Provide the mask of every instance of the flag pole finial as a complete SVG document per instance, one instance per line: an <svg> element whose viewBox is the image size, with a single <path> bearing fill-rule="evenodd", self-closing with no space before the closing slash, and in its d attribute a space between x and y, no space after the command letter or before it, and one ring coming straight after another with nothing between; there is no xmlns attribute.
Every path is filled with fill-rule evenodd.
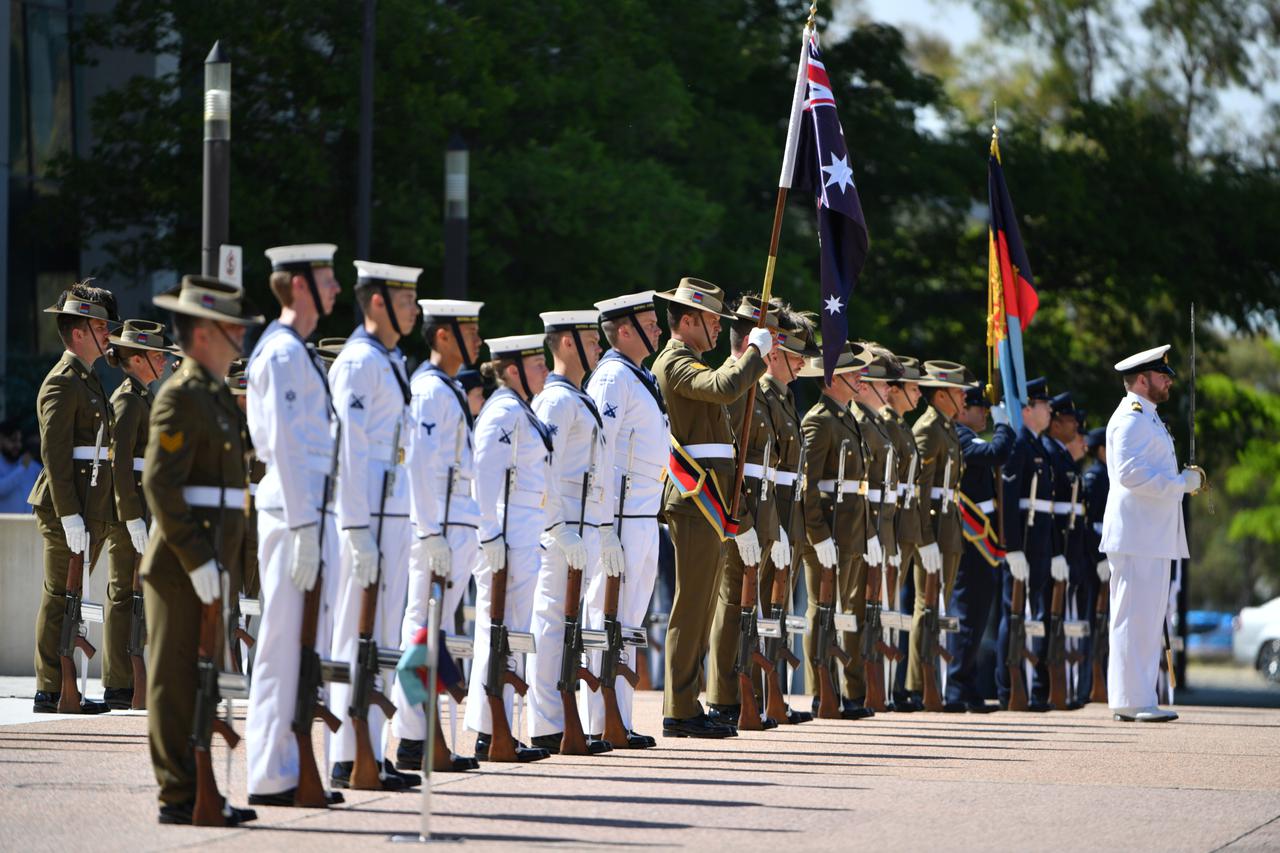
<svg viewBox="0 0 1280 853"><path fill-rule="evenodd" d="M807 19L806 28L812 31L816 30L816 23L817 3L813 2L810 7L808 21Z"/></svg>
<svg viewBox="0 0 1280 853"><path fill-rule="evenodd" d="M998 118L998 101L993 98L993 116L992 133L993 139L998 139L999 135Z"/></svg>

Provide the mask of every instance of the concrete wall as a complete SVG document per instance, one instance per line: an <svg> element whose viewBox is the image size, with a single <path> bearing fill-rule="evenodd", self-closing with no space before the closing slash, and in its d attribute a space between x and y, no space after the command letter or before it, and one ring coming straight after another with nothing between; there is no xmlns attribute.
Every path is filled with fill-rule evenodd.
<svg viewBox="0 0 1280 853"><path fill-rule="evenodd" d="M43 585L43 546L33 515L0 514L0 676L34 676L35 619ZM86 584L84 600L97 603L105 602L107 579L107 555L105 547ZM89 641L98 649L102 648L102 625L97 623L88 623ZM90 663L90 677L100 676L99 654Z"/></svg>

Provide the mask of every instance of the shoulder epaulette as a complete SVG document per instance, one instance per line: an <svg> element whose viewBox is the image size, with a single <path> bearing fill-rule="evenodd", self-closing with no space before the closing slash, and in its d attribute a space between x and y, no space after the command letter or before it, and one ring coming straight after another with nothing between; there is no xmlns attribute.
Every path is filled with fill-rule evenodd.
<svg viewBox="0 0 1280 853"><path fill-rule="evenodd" d="M1142 404L1139 401L1135 400L1131 402L1131 407L1132 411L1139 413L1143 412Z"/></svg>

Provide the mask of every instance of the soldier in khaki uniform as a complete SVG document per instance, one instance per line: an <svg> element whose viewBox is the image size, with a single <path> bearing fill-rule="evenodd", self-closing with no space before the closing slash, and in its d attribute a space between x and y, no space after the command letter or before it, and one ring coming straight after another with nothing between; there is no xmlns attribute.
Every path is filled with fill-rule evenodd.
<svg viewBox="0 0 1280 853"><path fill-rule="evenodd" d="M171 355L178 350L165 335L161 324L145 320L127 320L118 334L110 336L106 357L109 364L122 370L126 377L110 398L114 416L114 429L111 442L113 478L117 515L121 522L112 533L108 547L111 568L108 589L112 628L103 661L104 700L114 711L132 708L135 689L145 694L145 684L134 684L128 647L132 620L133 581L148 542L149 514L142 491L141 474L146 453L152 398L151 382L158 383Z"/></svg>
<svg viewBox="0 0 1280 853"><path fill-rule="evenodd" d="M917 700L924 686L921 627L926 603L924 592L927 574L942 572L941 602L949 600L964 547L961 522L956 497L963 467L963 458L953 419L964 405L964 390L974 382L972 374L962 365L946 361L927 361L924 365L924 378L919 381L929 407L912 428L921 461L919 483L923 543L917 551L913 569L915 597L906 688Z"/></svg>
<svg viewBox="0 0 1280 853"><path fill-rule="evenodd" d="M721 318L734 319L724 311L724 292L708 282L685 277L673 291L655 294L667 302L671 339L654 361L653 369L670 417L672 453L664 489L663 510L676 555L676 586L667 635L664 716L664 735L679 737L726 737L737 733L733 728L715 723L705 715L697 698L702 685L702 660L707 653L715 598L724 564L727 539L733 538L744 565L757 565L761 549L749 516L743 516L736 538L733 531L739 520L728 518L736 473L732 426L726 407L744 394L765 371L764 359L771 347L773 336L765 329L753 329L748 335L748 346L743 355L714 370L702 361L702 355L714 348L719 335Z"/></svg>
<svg viewBox="0 0 1280 853"><path fill-rule="evenodd" d="M36 623L35 673L37 682L33 710L37 713L57 712L61 688L59 653L69 564L72 555L87 552L84 575L86 579L115 522L111 469L108 460L112 427L109 400L92 368L109 344L109 324L116 322L114 300L109 291L77 283L44 312L55 314L58 332L67 349L39 387L37 405L43 467L29 496L44 543L44 588ZM108 705L81 698L81 713L106 713ZM110 655L117 616L109 611L104 647ZM98 466L96 484L91 484L96 446Z"/></svg>
<svg viewBox="0 0 1280 853"><path fill-rule="evenodd" d="M251 623L251 616L240 613L239 598L259 600L261 588L258 555L259 544L256 497L258 486L265 475L266 467L255 453L245 420L245 451L248 480L246 487L249 494L241 556L236 574L231 577L231 588L236 598L232 603L233 631L243 631L239 641L232 647L234 667L241 672L248 668L246 662L250 656L252 639L259 629ZM246 413L248 387L246 358L239 358L233 362L224 381L242 414Z"/></svg>
<svg viewBox="0 0 1280 853"><path fill-rule="evenodd" d="M760 564L746 567L736 549L727 549L711 630L711 651L708 659L707 698L710 706L709 717L714 721L736 727L740 709L739 681L737 676L742 584L745 571L762 572L774 544L781 545L775 501L769 499L769 474L777 447L777 440L765 401L757 388L749 434L744 440L740 434L748 395L741 396L728 405L729 422L737 438L736 447L745 449L747 460L744 472L741 516L750 516L760 547ZM742 358L748 346L747 335L755 328L761 309L760 298L747 295L738 307L730 331L730 343L734 360ZM771 306L766 318L766 329L776 334L780 326L777 304ZM778 722L765 719L765 728L774 728ZM778 354L774 351L765 358L766 363Z"/></svg>
<svg viewBox="0 0 1280 853"><path fill-rule="evenodd" d="M159 789L160 823L190 824L196 792L195 760L191 740L195 712L201 608L224 594L223 572L237 569L244 533L247 478L243 418L223 378L240 352L246 325L263 322L243 301L240 290L211 278L186 275L179 286L155 298L155 304L174 313L175 338L186 356L181 366L159 392L153 406L143 480L144 495L155 517L155 530L142 563L151 655L148 676L148 730L152 763ZM257 817L253 810L224 807L229 827Z"/></svg>
<svg viewBox="0 0 1280 853"><path fill-rule="evenodd" d="M806 617L810 627L804 641L806 689L814 695L813 712L817 712L818 673L814 667L816 628L822 571L835 569L837 610L855 615L861 628L865 599L865 563L863 559L867 544L866 469L859 426L850 408L854 400L858 374L872 359L858 344L849 344L835 367L831 385L824 385L821 398L801 421L806 450L804 510L807 541L804 556L808 601ZM850 660L843 668L844 676L841 717L858 720L873 714L864 707L865 690L859 633L841 633L841 645ZM800 375L822 378L824 374L821 356L809 360ZM843 486L837 481L843 468Z"/></svg>

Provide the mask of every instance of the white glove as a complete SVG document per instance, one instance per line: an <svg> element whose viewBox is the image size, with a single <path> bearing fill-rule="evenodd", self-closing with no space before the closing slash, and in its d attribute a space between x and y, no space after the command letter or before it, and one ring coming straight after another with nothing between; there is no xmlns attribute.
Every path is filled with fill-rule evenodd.
<svg viewBox="0 0 1280 853"><path fill-rule="evenodd" d="M784 569L790 567L791 557L791 546L785 529L779 528L780 540L772 543L770 556L773 564L777 569Z"/></svg>
<svg viewBox="0 0 1280 853"><path fill-rule="evenodd" d="M549 548L552 544L559 549L570 567L579 570L585 567L587 555L585 546L580 536L563 523L554 528L544 532L544 544Z"/></svg>
<svg viewBox="0 0 1280 853"><path fill-rule="evenodd" d="M504 537L500 535L493 539L480 544L481 552L481 561L480 570L489 569L495 574L504 571L506 566L505 553L506 548Z"/></svg>
<svg viewBox="0 0 1280 853"><path fill-rule="evenodd" d="M997 425L1002 425L1011 426L1011 421L1007 406L1003 402L993 406L991 409L992 422Z"/></svg>
<svg viewBox="0 0 1280 853"><path fill-rule="evenodd" d="M320 560L319 523L314 523L291 530L292 542L290 572L290 578L297 589L302 592L308 592L314 587L319 571Z"/></svg>
<svg viewBox="0 0 1280 853"><path fill-rule="evenodd" d="M836 545L833 538L829 537L814 546L816 556L820 564L823 568L832 569L837 565L838 559L838 554Z"/></svg>
<svg viewBox="0 0 1280 853"><path fill-rule="evenodd" d="M452 552L447 541L442 534L432 534L425 537L416 537L412 547L411 557L425 564L430 575L448 579L451 572Z"/></svg>
<svg viewBox="0 0 1280 853"><path fill-rule="evenodd" d="M1023 581L1027 581L1029 577L1029 567L1024 551L1011 551L1006 554L1006 560L1010 573L1015 580Z"/></svg>
<svg viewBox="0 0 1280 853"><path fill-rule="evenodd" d="M1097 564L1096 569L1099 580L1104 583L1109 583L1111 572L1108 560L1100 560Z"/></svg>
<svg viewBox="0 0 1280 853"><path fill-rule="evenodd" d="M1069 580L1069 566L1065 556L1059 555L1052 558L1050 567L1052 580L1056 582L1063 582Z"/></svg>
<svg viewBox="0 0 1280 853"><path fill-rule="evenodd" d="M620 577L623 573L625 566L625 558L621 543L615 531L611 526L599 528L599 536L601 547L600 565L603 571L607 577Z"/></svg>
<svg viewBox="0 0 1280 853"><path fill-rule="evenodd" d="M215 560L210 560L188 574L188 576L196 594L202 603L206 605L210 604L220 596L220 573Z"/></svg>
<svg viewBox="0 0 1280 853"><path fill-rule="evenodd" d="M128 519L125 523L135 551L139 554L144 554L148 542L148 531L146 523L142 518Z"/></svg>
<svg viewBox="0 0 1280 853"><path fill-rule="evenodd" d="M935 574L941 569L942 559L937 543L931 543L920 547L918 552L922 566L927 574Z"/></svg>
<svg viewBox="0 0 1280 853"><path fill-rule="evenodd" d="M378 553L377 544L369 528L355 528L343 531L343 545L349 560L350 569L353 579L362 587L367 587L376 580Z"/></svg>
<svg viewBox="0 0 1280 853"><path fill-rule="evenodd" d="M901 564L902 552L900 551L889 557L889 564L895 568L900 568Z"/></svg>
<svg viewBox="0 0 1280 853"><path fill-rule="evenodd" d="M877 535L873 535L866 541L866 548L864 552L864 559L869 566L877 566L881 565L884 559L884 551Z"/></svg>
<svg viewBox="0 0 1280 853"><path fill-rule="evenodd" d="M736 534L735 540L741 560L744 566L758 566L761 555L761 549L757 534L754 527L744 532Z"/></svg>
<svg viewBox="0 0 1280 853"><path fill-rule="evenodd" d="M762 356L766 356L770 351L772 347L774 338L773 333L764 328L753 328L748 335L748 345L756 347Z"/></svg>
<svg viewBox="0 0 1280 853"><path fill-rule="evenodd" d="M1197 470L1192 468L1185 468L1182 472L1183 488L1185 493L1191 493L1196 491L1201 487L1203 480L1201 473Z"/></svg>
<svg viewBox="0 0 1280 853"><path fill-rule="evenodd" d="M74 554L81 554L89 548L89 538L83 518L77 514L60 517L68 548Z"/></svg>

